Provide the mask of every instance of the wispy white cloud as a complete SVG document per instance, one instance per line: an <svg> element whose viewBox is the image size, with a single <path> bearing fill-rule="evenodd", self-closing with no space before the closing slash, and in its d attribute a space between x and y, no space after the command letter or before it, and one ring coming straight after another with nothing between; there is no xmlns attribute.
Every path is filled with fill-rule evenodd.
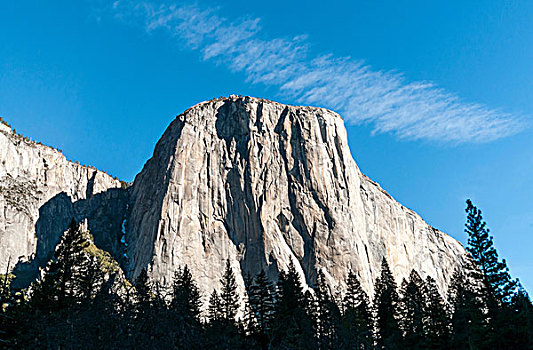
<svg viewBox="0 0 533 350"><path fill-rule="evenodd" d="M219 16L219 11L202 7L197 4L142 2L121 0L113 2L111 9L115 17L128 22L140 24L149 32L160 30L166 31L170 36L190 49L199 51L203 59L225 65L232 71L243 72L250 83L260 83L278 88L281 94L303 104L319 105L338 111L349 123L366 123L372 125L374 133L392 133L402 139L416 140L421 139L448 143L487 142L515 134L527 127L523 118L478 104L464 102L457 96L440 88L429 82L409 82L399 73L374 70L367 64L349 57L337 57L330 55L311 56L308 39L304 36L289 38L268 38L261 28L259 18L244 18L232 20Z"/></svg>

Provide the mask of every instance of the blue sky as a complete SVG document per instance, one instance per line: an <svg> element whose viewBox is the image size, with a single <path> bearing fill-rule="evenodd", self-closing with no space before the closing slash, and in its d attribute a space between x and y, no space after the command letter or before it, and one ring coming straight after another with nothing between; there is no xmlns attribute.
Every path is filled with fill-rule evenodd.
<svg viewBox="0 0 533 350"><path fill-rule="evenodd" d="M418 212L425 220L464 243L464 200L469 197L483 210L501 256L507 258L513 275L519 277L528 290L533 290L533 186L533 1L366 1L279 1L253 2L241 0L221 2L202 0L197 2L125 1L110 2L19 1L0 4L0 114L21 133L64 150L67 157L104 170L130 182L152 153L154 145L174 116L200 101L231 94L253 95L288 103L317 105L334 109L345 117L351 151L361 169L402 203Z"/></svg>

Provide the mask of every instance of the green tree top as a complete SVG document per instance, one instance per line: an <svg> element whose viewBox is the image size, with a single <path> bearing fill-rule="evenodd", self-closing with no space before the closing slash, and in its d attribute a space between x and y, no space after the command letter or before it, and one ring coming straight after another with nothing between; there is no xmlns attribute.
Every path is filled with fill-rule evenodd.
<svg viewBox="0 0 533 350"><path fill-rule="evenodd" d="M500 261L496 250L493 243L493 237L488 233L490 232L482 216L482 213L468 198L466 211L467 215L467 221L465 225L465 231L468 235L468 245L467 249L480 269L487 283L492 296L500 303L509 303L516 290L518 281L511 279L505 259Z"/></svg>

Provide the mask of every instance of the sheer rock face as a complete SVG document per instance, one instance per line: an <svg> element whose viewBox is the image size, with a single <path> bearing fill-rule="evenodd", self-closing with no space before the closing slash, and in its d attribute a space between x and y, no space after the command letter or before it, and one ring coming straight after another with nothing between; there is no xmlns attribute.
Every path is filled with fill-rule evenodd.
<svg viewBox="0 0 533 350"><path fill-rule="evenodd" d="M128 253L131 273L135 276L146 267L153 278L168 284L178 266L188 265L205 295L219 286L226 259L230 259L242 292L245 273L255 274L264 268L273 280L292 261L301 275L302 282L312 286L316 281L317 271L323 270L332 289L342 291L347 273L351 268L358 274L365 289L372 295L374 283L379 274L382 258L386 257L398 283L414 269L423 277L432 276L436 280L440 290L444 292L454 269L466 261L466 253L460 243L425 223L417 214L398 203L375 183L361 173L351 155L342 118L327 109L289 106L260 99L233 97L198 104L175 119L159 141L153 155L136 178L132 189L128 225Z"/></svg>
<svg viewBox="0 0 533 350"><path fill-rule="evenodd" d="M49 259L56 243L72 217L87 223L98 247L108 251L123 264L131 277L136 277L146 267L153 278L167 285L179 266L188 265L205 296L219 286L226 259L230 259L242 294L244 287L243 277L248 273L254 275L264 268L273 280L293 261L304 284L313 286L319 269L323 271L333 291L343 291L345 278L350 268L358 274L365 289L372 295L374 281L379 276L382 257L387 259L398 283L414 269L423 277L430 275L437 281L440 291L444 292L454 269L466 263L466 253L457 241L428 225L415 213L399 204L376 184L362 174L351 156L342 119L336 113L319 108L289 106L254 98L232 97L198 104L175 119L159 141L152 156L129 190L122 189L119 181L102 172L70 162L58 151L22 138L0 122L0 271L5 271L9 258L18 276L28 281L35 276L35 270ZM128 259L122 259L126 242Z"/></svg>
<svg viewBox="0 0 533 350"><path fill-rule="evenodd" d="M103 172L68 161L60 151L31 141L17 134L7 125L0 123L0 271L5 271L9 260L11 268L15 267L21 274L31 270L32 274L49 259L60 236L66 229L71 219L75 218L79 221L88 219L88 225L100 246L112 250L116 248L120 241L108 233L117 230L120 234L121 214L125 214L123 209L127 202L127 198L119 180L114 179Z"/></svg>

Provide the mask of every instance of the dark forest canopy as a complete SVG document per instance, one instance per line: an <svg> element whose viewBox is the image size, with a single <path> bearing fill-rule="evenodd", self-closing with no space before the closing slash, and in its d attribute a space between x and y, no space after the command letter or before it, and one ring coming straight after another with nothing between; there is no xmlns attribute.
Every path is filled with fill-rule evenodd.
<svg viewBox="0 0 533 350"><path fill-rule="evenodd" d="M471 255L470 265L454 273L446 296L440 295L432 277L424 279L415 271L398 287L385 258L380 276L375 282L375 294L372 301L361 286L357 273L352 271L346 276L347 293L340 296L330 290L320 270L313 290L305 290L293 264L281 272L277 281L269 281L264 271L245 279L246 295L239 295L235 276L228 261L218 290L213 290L206 306L187 265L176 271L171 285L165 287L151 281L144 270L133 283L126 280L118 265L109 255L95 247L91 236L73 221L56 248L53 258L42 272L42 277L27 290L15 291L9 289L10 275L3 276L1 285L2 311L0 315L0 347L19 349L99 349L393 349L533 349L533 307L526 291L510 276L505 260L500 260L479 209L467 200L467 216L468 250Z"/></svg>

